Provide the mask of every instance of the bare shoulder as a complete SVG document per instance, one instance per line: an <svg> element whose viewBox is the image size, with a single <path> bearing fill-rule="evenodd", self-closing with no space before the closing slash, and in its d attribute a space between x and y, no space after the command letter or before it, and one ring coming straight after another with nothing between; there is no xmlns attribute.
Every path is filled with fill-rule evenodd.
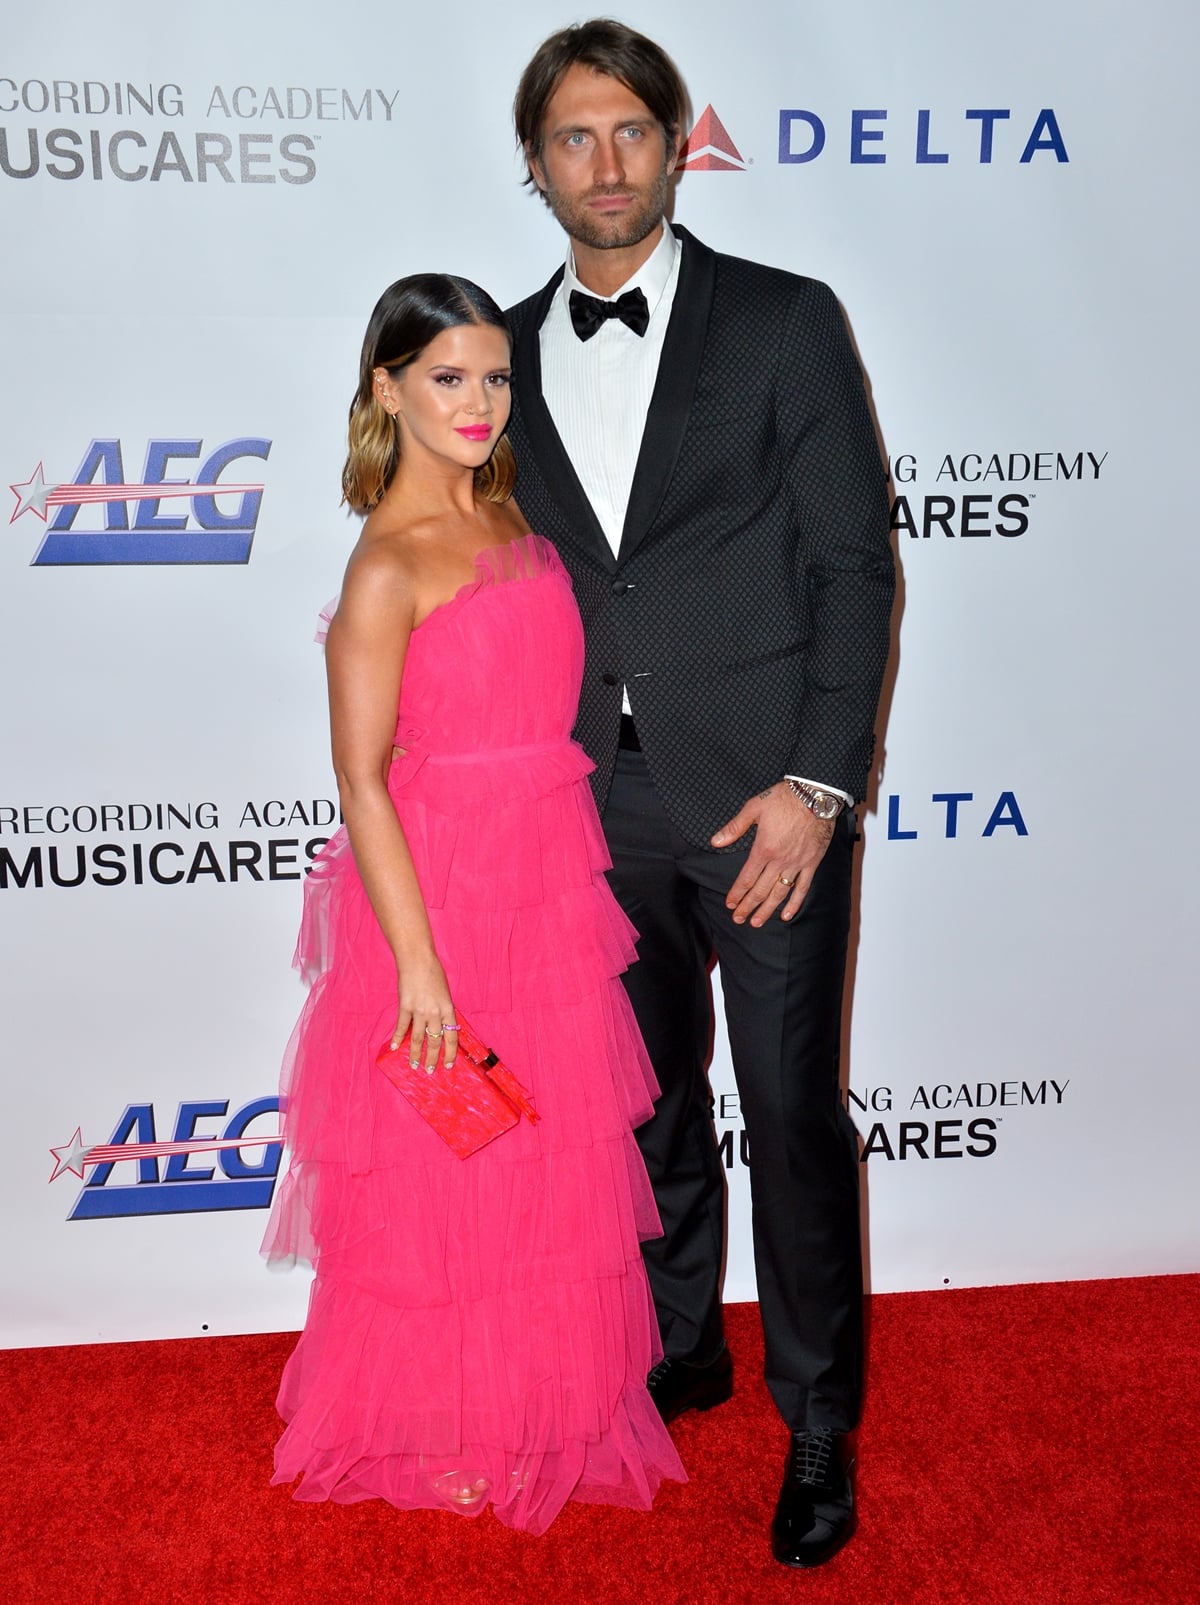
<svg viewBox="0 0 1200 1605"><path fill-rule="evenodd" d="M369 518L347 564L339 605L333 622L338 638L350 634L369 637L378 633L407 636L412 627L415 602L413 562L404 540L392 529Z"/></svg>

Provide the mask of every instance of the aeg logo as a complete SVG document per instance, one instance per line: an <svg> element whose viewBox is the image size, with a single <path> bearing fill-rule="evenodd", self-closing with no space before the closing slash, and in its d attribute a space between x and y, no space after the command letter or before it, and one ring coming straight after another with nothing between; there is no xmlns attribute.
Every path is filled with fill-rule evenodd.
<svg viewBox="0 0 1200 1605"><path fill-rule="evenodd" d="M282 1155L282 1140L274 1120L268 1133L248 1133L248 1128L262 1116L279 1112L279 1098L266 1095L244 1105L226 1120L228 1100L184 1101L179 1107L172 1140L158 1141L152 1104L127 1105L108 1144L87 1146L78 1127L67 1145L49 1150L55 1161L51 1183L66 1170L82 1178L91 1170L67 1219L72 1220L269 1208ZM116 1165L135 1165L137 1180L130 1185L109 1182ZM196 1133L197 1122L213 1119L226 1121L219 1135L206 1136ZM191 1155L217 1153L220 1177L215 1166L190 1168ZM242 1154L248 1149L264 1150L255 1164ZM160 1174L159 1159L167 1160Z"/></svg>
<svg viewBox="0 0 1200 1605"><path fill-rule="evenodd" d="M141 480L126 482L121 440L108 438L92 440L72 481L47 483L41 461L28 481L9 485L17 501L9 523L30 512L46 523L49 508L56 512L32 561L32 566L247 563L265 488L261 482L220 482L220 476L231 464L247 457L266 461L273 442L259 437L242 437L220 444L205 457L194 481L167 477L170 463L200 459L204 444L197 438L153 439L148 443ZM84 508L103 507L102 528L76 529L76 520ZM162 514L161 501L190 502L190 514Z"/></svg>

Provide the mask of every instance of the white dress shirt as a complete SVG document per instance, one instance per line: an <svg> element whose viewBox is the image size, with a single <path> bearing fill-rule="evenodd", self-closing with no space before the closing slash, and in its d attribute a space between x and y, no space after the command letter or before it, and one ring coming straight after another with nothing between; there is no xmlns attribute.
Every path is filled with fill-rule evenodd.
<svg viewBox="0 0 1200 1605"><path fill-rule="evenodd" d="M570 319L569 298L573 290L595 295L576 275L572 251L568 257L562 282L540 331L543 394L557 430L614 555L618 552L636 465L678 280L680 244L664 220L662 239L639 269L613 296L594 299L610 300L639 287L646 297L650 323L641 337L616 317L608 319L587 342L578 339Z"/></svg>
<svg viewBox="0 0 1200 1605"><path fill-rule="evenodd" d="M664 219L662 238L641 267L610 296L594 298L610 301L637 287L646 297L650 322L641 337L616 317L608 319L586 342L575 335L568 300L573 289L595 295L576 275L573 250L569 250L562 283L552 301L539 334L543 397L576 473L614 555L618 554L633 479L678 282L682 245ZM623 688L623 712L632 713L627 688ZM852 799L835 788L821 786L851 803Z"/></svg>

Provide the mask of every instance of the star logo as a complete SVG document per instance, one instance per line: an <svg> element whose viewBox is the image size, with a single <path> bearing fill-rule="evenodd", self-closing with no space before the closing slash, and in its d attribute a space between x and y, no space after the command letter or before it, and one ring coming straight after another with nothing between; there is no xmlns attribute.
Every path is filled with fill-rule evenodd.
<svg viewBox="0 0 1200 1605"><path fill-rule="evenodd" d="M678 166L689 171L743 171L748 166L710 103L705 108L682 147Z"/></svg>
<svg viewBox="0 0 1200 1605"><path fill-rule="evenodd" d="M11 484L10 488L16 498L16 507L10 518L10 524L26 512L31 511L44 522L46 521L46 507L49 498L55 488L47 484L44 478L43 463L39 462L30 480L20 484Z"/></svg>
<svg viewBox="0 0 1200 1605"><path fill-rule="evenodd" d="M55 1167L49 1181L54 1181L63 1171L68 1171L83 1179L85 1174L84 1167L90 1153L90 1148L81 1141L81 1128L77 1127L68 1144L58 1148L51 1148L50 1152L55 1160Z"/></svg>

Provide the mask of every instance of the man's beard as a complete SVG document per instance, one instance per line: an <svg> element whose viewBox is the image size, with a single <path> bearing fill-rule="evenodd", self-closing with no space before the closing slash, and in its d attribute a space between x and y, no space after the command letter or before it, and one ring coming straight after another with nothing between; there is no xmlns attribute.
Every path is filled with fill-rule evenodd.
<svg viewBox="0 0 1200 1605"><path fill-rule="evenodd" d="M641 193L618 186L608 189L595 189L584 197L566 197L550 188L542 192L556 219L571 238L588 247L599 250L629 247L641 243L661 221L666 207L669 174L665 163L647 192ZM604 195L631 195L635 196L633 204L618 213L594 212L586 203Z"/></svg>

